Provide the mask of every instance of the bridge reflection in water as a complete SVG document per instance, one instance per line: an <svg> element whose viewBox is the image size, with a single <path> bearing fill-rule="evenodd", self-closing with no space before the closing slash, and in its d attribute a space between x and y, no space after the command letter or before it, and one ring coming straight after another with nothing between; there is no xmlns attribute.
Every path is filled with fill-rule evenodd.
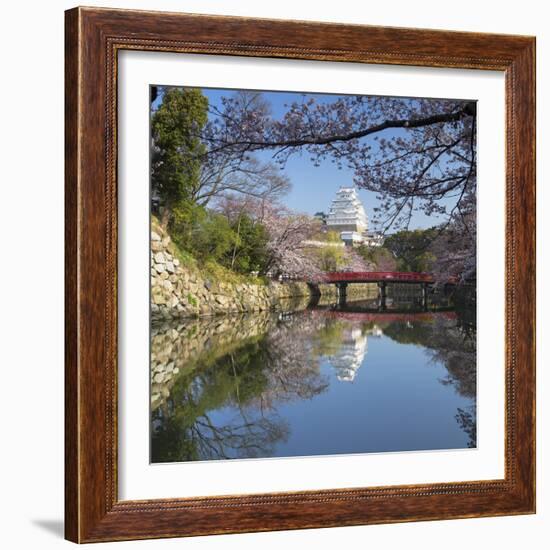
<svg viewBox="0 0 550 550"><path fill-rule="evenodd" d="M386 313L376 311L376 300L349 303L344 306L330 303L303 311L270 312L190 320L181 323L154 326L152 344L152 461L156 462L446 449L471 447L476 445L476 410L475 311L416 311L413 301L398 303L394 295Z"/></svg>

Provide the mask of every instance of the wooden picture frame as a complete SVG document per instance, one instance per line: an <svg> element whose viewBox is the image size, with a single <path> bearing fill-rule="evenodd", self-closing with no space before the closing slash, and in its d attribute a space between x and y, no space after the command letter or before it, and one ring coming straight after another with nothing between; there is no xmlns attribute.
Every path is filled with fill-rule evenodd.
<svg viewBox="0 0 550 550"><path fill-rule="evenodd" d="M535 513L535 41L534 37L209 16L76 7L66 12L66 139L66 243L65 268L66 302L65 403L66 473L65 520L66 538L75 542L90 542L413 521ZM505 478L468 482L262 494L120 502L117 493L117 141L117 53L124 49L187 53L234 55L502 71L506 78L506 225Z"/></svg>

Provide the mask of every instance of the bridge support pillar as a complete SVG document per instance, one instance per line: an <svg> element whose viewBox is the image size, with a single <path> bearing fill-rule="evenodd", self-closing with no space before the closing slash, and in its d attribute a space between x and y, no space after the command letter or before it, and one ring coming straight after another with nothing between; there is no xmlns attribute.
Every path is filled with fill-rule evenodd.
<svg viewBox="0 0 550 550"><path fill-rule="evenodd" d="M347 293L347 287L348 283L337 283L336 286L337 287L338 303L339 306L344 306L346 305Z"/></svg>
<svg viewBox="0 0 550 550"><path fill-rule="evenodd" d="M318 305L320 299L321 293L318 284L311 283L307 283L308 288L310 293L310 299L308 305L308 307L314 307Z"/></svg>
<svg viewBox="0 0 550 550"><path fill-rule="evenodd" d="M428 283L422 283L421 287L422 291L422 307L426 312L428 309Z"/></svg>
<svg viewBox="0 0 550 550"><path fill-rule="evenodd" d="M387 309L386 308L387 288L387 283L383 281L379 281L378 284L379 293L380 307L383 310Z"/></svg>

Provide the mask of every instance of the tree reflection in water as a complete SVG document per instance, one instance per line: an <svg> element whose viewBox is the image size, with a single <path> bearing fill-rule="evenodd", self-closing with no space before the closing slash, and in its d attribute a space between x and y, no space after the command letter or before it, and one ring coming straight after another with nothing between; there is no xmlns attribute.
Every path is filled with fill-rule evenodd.
<svg viewBox="0 0 550 550"><path fill-rule="evenodd" d="M310 400L326 391L330 384L329 376L320 369L323 361L332 364L337 384L352 381L367 358L367 336L382 334L397 342L422 346L433 361L444 365L448 374L440 383L453 386L460 395L472 400L474 404L457 410L456 420L469 439L468 446L476 446L476 401L475 319L461 313L455 316L422 313L417 322L413 313L405 320L384 321L384 313L373 318L368 314L351 316L345 312L310 310L290 314L260 313L216 319L191 320L185 324L154 327L152 343L152 376L165 368L180 371L168 381L153 384L152 421L152 462L161 462L264 457L274 456L277 445L288 439L292 426L279 415L277 408L286 403Z"/></svg>
<svg viewBox="0 0 550 550"><path fill-rule="evenodd" d="M305 336L317 330L320 321L289 316L282 322L274 315L268 315L264 333L239 341L236 330L235 340L227 353L208 355L198 350L191 362L199 362L200 366L182 372L170 389L170 397L153 411L152 461L179 461L272 456L274 444L287 438L289 427L277 414L275 405L295 399L309 399L325 390L329 382L320 373L319 362ZM222 426L217 422L216 411L231 408L230 423L225 414ZM217 348L216 336L212 335L209 343L212 350ZM233 318L234 326L238 327L242 319ZM265 322L266 315L257 313ZM197 322L207 325L208 321Z"/></svg>

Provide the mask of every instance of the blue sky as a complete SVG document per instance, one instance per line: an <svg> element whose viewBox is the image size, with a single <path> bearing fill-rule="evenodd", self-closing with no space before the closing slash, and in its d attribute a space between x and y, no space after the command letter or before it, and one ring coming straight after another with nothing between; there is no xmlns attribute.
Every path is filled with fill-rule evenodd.
<svg viewBox="0 0 550 550"><path fill-rule="evenodd" d="M284 172L289 178L292 184L292 189L283 199L284 204L295 211L311 214L321 211L328 212L332 200L340 187L353 185L353 172L344 167L340 170L329 160L322 161L320 166L314 166L310 159L308 154L302 155L292 155L286 164ZM262 92L266 100L270 103L273 117L278 119L282 117L286 111L285 104L289 104L295 101L301 101L303 94L299 92L267 92ZM237 92L234 90L201 88L211 104L221 109L221 98L231 96ZM373 210L378 204L375 193L360 188L356 188L368 215L369 221L373 219ZM415 212L411 221L410 228L426 228L438 224L441 220L434 216L428 217L421 213ZM307 93L308 96L314 95L317 102L332 101L338 96L323 94L315 94ZM266 151L257 153L258 158L264 161L270 160L272 152ZM399 134L402 130L384 130L384 137L390 138ZM159 97L152 108L159 104ZM371 226L370 229L378 229Z"/></svg>

